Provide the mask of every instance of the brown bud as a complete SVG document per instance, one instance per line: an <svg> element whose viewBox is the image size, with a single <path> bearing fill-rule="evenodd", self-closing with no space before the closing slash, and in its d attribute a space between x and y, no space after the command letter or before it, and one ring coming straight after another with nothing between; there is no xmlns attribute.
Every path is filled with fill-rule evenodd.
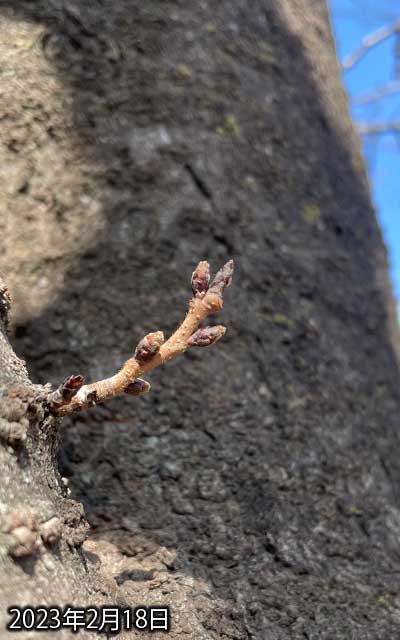
<svg viewBox="0 0 400 640"><path fill-rule="evenodd" d="M130 395L139 396L145 394L149 392L151 387L150 383L140 378L139 377L125 387L124 392Z"/></svg>
<svg viewBox="0 0 400 640"><path fill-rule="evenodd" d="M53 392L48 396L48 400L49 404L55 407L58 407L69 403L73 397L74 397L84 384L85 380L82 375L73 375L68 378L59 386L57 390Z"/></svg>
<svg viewBox="0 0 400 640"><path fill-rule="evenodd" d="M213 281L212 282L209 290L222 296L224 289L230 286L232 279L234 267L234 263L233 260L230 260L218 271Z"/></svg>
<svg viewBox="0 0 400 640"><path fill-rule="evenodd" d="M213 344L219 340L226 332L226 328L220 324L216 326L210 326L203 328L198 329L187 341L188 346L204 347Z"/></svg>
<svg viewBox="0 0 400 640"><path fill-rule="evenodd" d="M159 350L162 345L164 341L164 336L162 332L158 331L159 332L150 333L145 336L138 344L135 351L135 358L139 363L143 363L148 361L154 357Z"/></svg>
<svg viewBox="0 0 400 640"><path fill-rule="evenodd" d="M202 297L207 291L209 286L210 278L210 269L208 261L200 261L192 275L191 282L192 290L194 295L198 297Z"/></svg>
<svg viewBox="0 0 400 640"><path fill-rule="evenodd" d="M61 388L61 392L64 400L66 401L70 401L83 385L85 381L84 377L80 375L73 375L65 380Z"/></svg>

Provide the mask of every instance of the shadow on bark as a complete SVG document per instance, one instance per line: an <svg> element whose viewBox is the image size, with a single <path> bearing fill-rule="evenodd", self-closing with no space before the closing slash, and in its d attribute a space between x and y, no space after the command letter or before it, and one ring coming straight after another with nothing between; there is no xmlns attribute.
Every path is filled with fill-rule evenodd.
<svg viewBox="0 0 400 640"><path fill-rule="evenodd" d="M191 269L199 259L210 259L214 268L233 256L239 268L222 319L229 329L225 341L210 351L196 352L152 375L153 392L139 401L121 399L67 422L59 464L74 493L83 502L95 536L108 538L125 554L144 559L162 545L178 553L170 572L178 570L205 581L226 604L225 618L208 621L214 631L230 616L261 639L266 631L346 632L362 624L373 634L379 627L379 596L397 592L400 553L397 537L399 480L398 443L399 378L387 319L388 292L380 277L385 258L364 175L356 170L350 144L341 138L327 114L300 39L291 32L272 3L200 3L195 9L182 2L97 2L83 6L64 3L0 3L18 19L38 21L47 27L40 44L73 96L76 137L102 205L106 226L93 244L66 273L64 290L42 315L17 328L16 350L26 358L34 380L55 382L74 372L96 377L110 374L132 351L138 339L148 330L172 330L185 312ZM119 583L152 579L139 569L135 576L120 574Z"/></svg>

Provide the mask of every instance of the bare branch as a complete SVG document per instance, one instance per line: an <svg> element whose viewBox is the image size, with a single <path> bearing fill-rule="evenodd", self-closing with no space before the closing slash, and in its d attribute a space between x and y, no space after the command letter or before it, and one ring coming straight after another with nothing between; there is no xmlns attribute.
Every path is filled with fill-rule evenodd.
<svg viewBox="0 0 400 640"><path fill-rule="evenodd" d="M373 91L364 94L353 99L352 100L352 104L355 106L359 106L368 104L379 100L390 95L400 92L400 81L394 81L380 87Z"/></svg>
<svg viewBox="0 0 400 640"><path fill-rule="evenodd" d="M346 72L353 68L371 49L396 33L400 33L400 18L390 25L381 28L371 34L367 35L361 42L358 48L345 58L342 63L342 69Z"/></svg>
<svg viewBox="0 0 400 640"><path fill-rule="evenodd" d="M391 122L373 123L357 123L356 127L359 134L363 136L370 135L378 135L386 133L400 133L400 121L395 121Z"/></svg>
<svg viewBox="0 0 400 640"><path fill-rule="evenodd" d="M209 287L209 264L201 261L192 276L192 286L194 295L189 304L189 309L185 319L172 336L164 344L164 337L161 331L148 334L139 343L132 358L128 359L118 373L111 377L85 386L81 376L71 376L54 392L48 395L47 401L54 414L64 416L108 400L123 393L136 396L146 393L151 389L149 383L139 377L184 352L190 346L207 346L214 343L224 335L226 328L221 326L199 329L200 324L210 315L219 312L223 306L222 292L231 284L233 269L233 261L231 260L220 269Z"/></svg>

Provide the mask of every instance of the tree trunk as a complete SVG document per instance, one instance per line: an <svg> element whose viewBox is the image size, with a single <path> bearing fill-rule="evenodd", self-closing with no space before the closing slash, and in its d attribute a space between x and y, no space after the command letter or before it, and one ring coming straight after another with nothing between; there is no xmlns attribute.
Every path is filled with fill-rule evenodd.
<svg viewBox="0 0 400 640"><path fill-rule="evenodd" d="M2 624L8 604L114 603L122 606L171 605L171 638L284 640L302 638L320 640L397 638L399 626L399 390L395 319L386 270L386 255L370 200L368 182L342 88L325 3L318 0L221 0L217 2L98 0L91 2L1 0L0 57L4 79L0 104L2 205L0 267L13 299L11 326L14 350L26 360L31 380L40 385L80 373L91 381L114 373L147 331L171 332L185 313L190 275L198 260L207 259L214 268L233 256L237 267L233 286L227 294L223 320L229 331L215 349L191 352L151 374L152 391L147 397L119 399L63 421L61 426L46 413L40 399L43 388L30 383L2 333L0 347L1 419L4 447L0 449L2 520L0 594ZM19 556L12 523L32 530L36 541L32 555ZM61 539L46 542L43 525L55 516L62 524ZM85 543L86 528L81 503L91 528ZM63 432L57 461L59 427Z"/></svg>

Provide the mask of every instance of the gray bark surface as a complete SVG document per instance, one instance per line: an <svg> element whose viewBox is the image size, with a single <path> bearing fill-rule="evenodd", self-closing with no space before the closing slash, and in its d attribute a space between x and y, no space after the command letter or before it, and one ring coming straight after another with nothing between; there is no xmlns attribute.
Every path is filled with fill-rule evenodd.
<svg viewBox="0 0 400 640"><path fill-rule="evenodd" d="M124 398L56 424L34 400L38 393L15 362L2 332L0 349L3 419L9 421L9 402L21 407L13 422L30 419L27 439L18 450L8 444L1 449L1 518L20 504L34 506L41 521L56 515L65 523L59 547L23 560L10 558L6 540L1 543L0 619L11 599L65 603L170 604L172 620L170 638L284 640L397 640L400 626L399 390L394 313L386 271L386 255L372 205L358 141L353 130L335 56L326 5L319 0L221 0L217 2L98 0L90 2L1 0L0 55L2 67L0 175L2 195L0 222L0 269L13 297L11 328L15 352L25 359L34 384L58 383L68 375L82 373L90 382L115 372L147 331L172 332L185 314L191 272L198 261L207 258L215 269L232 256L238 266L220 318L229 331L214 349L189 351L185 357L151 373L152 393L140 399ZM91 528L86 542L80 502ZM17 381L25 393L8 397Z"/></svg>

